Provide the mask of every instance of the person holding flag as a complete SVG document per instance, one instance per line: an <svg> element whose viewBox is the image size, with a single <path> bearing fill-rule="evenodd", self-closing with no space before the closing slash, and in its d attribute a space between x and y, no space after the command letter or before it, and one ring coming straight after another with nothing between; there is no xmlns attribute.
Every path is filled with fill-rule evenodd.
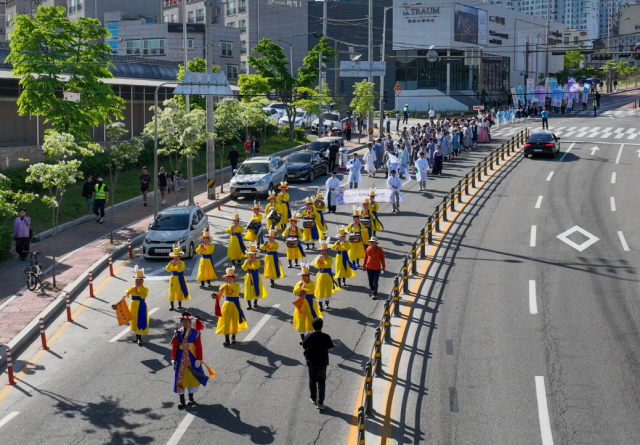
<svg viewBox="0 0 640 445"><path fill-rule="evenodd" d="M259 271L261 263L257 258L258 250L256 244L250 243L246 252L247 259L242 266L242 269L247 272L244 278L244 298L247 302L248 310L252 309L251 301L254 300L254 307L258 308L258 299L266 298L268 295L260 276Z"/></svg>
<svg viewBox="0 0 640 445"><path fill-rule="evenodd" d="M337 283L335 282L332 268L333 258L328 256L328 247L331 239L321 241L320 246L320 255L314 260L313 265L317 270L316 279L317 279L316 284L315 296L317 299L321 309L323 300L325 305L324 308L329 310L329 300L333 293L341 290Z"/></svg>
<svg viewBox="0 0 640 445"><path fill-rule="evenodd" d="M300 241L303 235L303 230L297 227L298 219L298 215L294 214L289 220L289 226L282 232L282 236L285 237L287 257L289 264L289 268L293 268L292 260L295 260L295 265L298 266L298 260L306 256Z"/></svg>
<svg viewBox="0 0 640 445"><path fill-rule="evenodd" d="M224 347L228 347L231 343L236 344L236 336L239 331L248 329L248 325L244 313L240 304L240 285L235 282L236 275L234 266L226 267L226 272L224 276L226 283L222 285L217 293L211 295L215 300L215 315L219 317L216 329L216 334L222 334L225 336ZM225 299L224 303L220 306L220 301L223 296ZM231 334L231 341L229 337Z"/></svg>
<svg viewBox="0 0 640 445"><path fill-rule="evenodd" d="M261 214L261 210L259 202L255 201L252 209L254 213L251 218L246 231L243 237L244 241L263 243L263 237L261 232L262 226L263 215Z"/></svg>
<svg viewBox="0 0 640 445"><path fill-rule="evenodd" d="M201 237L202 243L197 246L195 252L202 255L199 261L198 272L196 280L202 282L200 287L204 287L205 280L209 286L211 285L210 280L214 280L218 278L215 272L213 260L213 253L215 248L211 241L210 232L206 229Z"/></svg>
<svg viewBox="0 0 640 445"><path fill-rule="evenodd" d="M284 278L285 276L281 263L280 263L278 251L279 245L275 240L277 233L274 227L272 227L267 234L267 242L260 247L261 250L265 250L266 253L264 271L264 277L271 280L270 288L275 286L275 280Z"/></svg>
<svg viewBox="0 0 640 445"><path fill-rule="evenodd" d="M233 216L233 224L226 229L225 232L231 234L228 247L227 258L231 261L233 266L236 266L236 260L239 266L240 261L244 256L246 249L241 235L244 231L244 227L240 225L240 217L238 212L236 211Z"/></svg>
<svg viewBox="0 0 640 445"><path fill-rule="evenodd" d="M189 293L185 276L184 277L185 263L181 260L182 252L179 245L174 245L174 250L168 255L172 257L172 259L166 267L166 271L172 273L169 282L169 293L170 311L175 310L173 302L178 301L178 309L182 309L182 301L191 299Z"/></svg>
<svg viewBox="0 0 640 445"><path fill-rule="evenodd" d="M134 268L134 275L135 285L126 289L124 298L132 298L129 307L129 311L132 317L130 321L130 330L135 333L134 343L138 343L139 346L142 346L142 335L147 335L149 328L149 321L148 308L146 302L149 290L144 284L144 269L139 269L137 265Z"/></svg>
<svg viewBox="0 0 640 445"><path fill-rule="evenodd" d="M312 324L313 320L318 318L322 318L322 314L315 296L315 284L310 278L310 266L306 263L301 263L301 272L297 274L301 276L301 280L294 286L293 294L299 298L293 302L295 308L293 316L293 326L299 332L301 340L299 344L301 345L306 333L314 331Z"/></svg>
<svg viewBox="0 0 640 445"><path fill-rule="evenodd" d="M346 232L345 228L341 226L338 230L338 241L331 246L332 250L336 251L336 269L335 278L337 278L339 284L340 279L342 279L342 286L346 286L346 278L351 278L355 277L357 268L355 264L353 264L349 258L348 251L352 245L346 239Z"/></svg>

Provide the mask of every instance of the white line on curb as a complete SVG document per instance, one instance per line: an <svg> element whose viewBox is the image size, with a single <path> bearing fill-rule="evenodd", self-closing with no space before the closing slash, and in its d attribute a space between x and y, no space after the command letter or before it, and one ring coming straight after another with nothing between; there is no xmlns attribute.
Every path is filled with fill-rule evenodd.
<svg viewBox="0 0 640 445"><path fill-rule="evenodd" d="M616 172L613 172L611 178L611 184L615 184L616 182Z"/></svg>
<svg viewBox="0 0 640 445"><path fill-rule="evenodd" d="M530 242L530 246L533 247L535 247L536 243L536 229L537 229L535 225L534 224L531 228Z"/></svg>
<svg viewBox="0 0 640 445"><path fill-rule="evenodd" d="M536 376L535 378L538 409L542 441L542 445L553 445L553 441L549 417L546 395L545 385L543 376Z"/></svg>
<svg viewBox="0 0 640 445"><path fill-rule="evenodd" d="M188 413L179 425L167 443L167 445L177 445L180 441L182 437L186 432L188 428L194 419L197 412Z"/></svg>
<svg viewBox="0 0 640 445"><path fill-rule="evenodd" d="M619 164L621 156L623 149L623 148L625 144L621 144L619 151L617 155L615 164Z"/></svg>
<svg viewBox="0 0 640 445"><path fill-rule="evenodd" d="M553 171L551 172L550 172L546 180L546 181L550 181L554 173Z"/></svg>
<svg viewBox="0 0 640 445"><path fill-rule="evenodd" d="M0 428L6 424L20 413L17 411L16 411L9 414L2 419L0 421Z"/></svg>
<svg viewBox="0 0 640 445"><path fill-rule="evenodd" d="M537 209L540 209L542 204L543 196L539 196L535 205L536 210Z"/></svg>
<svg viewBox="0 0 640 445"><path fill-rule="evenodd" d="M625 239L622 231L618 231L617 233L618 233L623 249L623 250L627 251L631 250L630 249Z"/></svg>
<svg viewBox="0 0 640 445"><path fill-rule="evenodd" d="M537 314L537 310L536 291L536 284L535 280L529 280L529 299L530 313L533 314Z"/></svg>
<svg viewBox="0 0 640 445"><path fill-rule="evenodd" d="M610 199L611 211L614 212L616 211L615 197L610 197Z"/></svg>
<svg viewBox="0 0 640 445"><path fill-rule="evenodd" d="M247 336L241 341L248 342L252 340L258 332L266 323L280 305L277 304L272 306L269 310L256 325Z"/></svg>
<svg viewBox="0 0 640 445"><path fill-rule="evenodd" d="M111 342L116 342L125 335L130 332L131 332L130 328L126 328L121 332L108 341ZM159 310L159 308L153 308L153 309L149 311L149 316Z"/></svg>

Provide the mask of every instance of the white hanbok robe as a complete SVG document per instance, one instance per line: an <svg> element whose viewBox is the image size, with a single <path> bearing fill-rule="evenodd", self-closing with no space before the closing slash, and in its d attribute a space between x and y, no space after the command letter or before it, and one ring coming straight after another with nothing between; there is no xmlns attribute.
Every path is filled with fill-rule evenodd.
<svg viewBox="0 0 640 445"><path fill-rule="evenodd" d="M408 151L405 147L405 149L399 151L398 157L401 162L400 169L400 174L403 175L406 173L409 174L405 171L405 167L408 167L410 158L410 148Z"/></svg>
<svg viewBox="0 0 640 445"><path fill-rule="evenodd" d="M368 173L377 171L376 170L375 163L377 159L377 157L375 151L371 150L370 150L364 153L363 160L365 163L365 171Z"/></svg>
<svg viewBox="0 0 640 445"><path fill-rule="evenodd" d="M421 158L417 159L415 163L416 169L416 180L419 182L425 182L428 180L427 176L427 172L429 164L429 162L426 158Z"/></svg>
<svg viewBox="0 0 640 445"><path fill-rule="evenodd" d="M362 164L359 159L351 159L347 165L347 170L349 171L349 175L348 179L349 183L361 183L361 172Z"/></svg>
<svg viewBox="0 0 640 445"><path fill-rule="evenodd" d="M336 177L337 178L330 177L325 184L327 191L327 195L325 196L325 200L328 206L337 206L337 193L340 188L340 180ZM331 189L335 189L332 192Z"/></svg>

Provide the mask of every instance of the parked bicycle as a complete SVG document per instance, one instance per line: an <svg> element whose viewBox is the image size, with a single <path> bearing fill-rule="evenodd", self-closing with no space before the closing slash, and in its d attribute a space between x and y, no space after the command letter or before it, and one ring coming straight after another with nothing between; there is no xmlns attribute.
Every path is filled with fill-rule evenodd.
<svg viewBox="0 0 640 445"><path fill-rule="evenodd" d="M42 280L43 272L42 267L38 260L38 255L42 255L42 252L24 252L29 254L30 258L30 266L24 268L24 272L27 276L27 288L32 291L35 290L38 285L42 286Z"/></svg>

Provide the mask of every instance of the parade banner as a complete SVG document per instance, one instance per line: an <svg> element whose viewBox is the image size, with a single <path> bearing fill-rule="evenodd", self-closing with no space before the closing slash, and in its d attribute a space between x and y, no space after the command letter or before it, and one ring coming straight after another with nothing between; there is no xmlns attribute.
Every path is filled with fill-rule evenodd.
<svg viewBox="0 0 640 445"><path fill-rule="evenodd" d="M585 84L583 88L582 99L582 103L586 103L585 104L588 102L589 90L589 85L587 84Z"/></svg>
<svg viewBox="0 0 640 445"><path fill-rule="evenodd" d="M524 99L524 87L521 85L517 85L517 87L516 88L519 102L524 104L525 100Z"/></svg>
<svg viewBox="0 0 640 445"><path fill-rule="evenodd" d="M546 94L545 96L545 87L542 85L537 85L536 87L535 85L535 90L537 102L543 106L544 106Z"/></svg>
<svg viewBox="0 0 640 445"><path fill-rule="evenodd" d="M512 96L512 102L514 107L517 107L518 105L518 101L517 92L515 87L510 87L510 91Z"/></svg>
<svg viewBox="0 0 640 445"><path fill-rule="evenodd" d="M132 316L127 305L126 301L123 299L117 303L112 306L115 309L119 325L121 326L128 323L132 320Z"/></svg>
<svg viewBox="0 0 640 445"><path fill-rule="evenodd" d="M552 98L552 106L556 107L560 107L561 105L562 100L564 92L564 91L563 87L559 86L556 85L554 88Z"/></svg>
<svg viewBox="0 0 640 445"><path fill-rule="evenodd" d="M346 189L340 190L336 193L336 201L338 205L353 204L362 204L364 198L369 198L370 189ZM392 190L388 188L375 188L376 197L376 201L380 203L390 203L392 198ZM405 201L404 196L400 192L400 201Z"/></svg>

